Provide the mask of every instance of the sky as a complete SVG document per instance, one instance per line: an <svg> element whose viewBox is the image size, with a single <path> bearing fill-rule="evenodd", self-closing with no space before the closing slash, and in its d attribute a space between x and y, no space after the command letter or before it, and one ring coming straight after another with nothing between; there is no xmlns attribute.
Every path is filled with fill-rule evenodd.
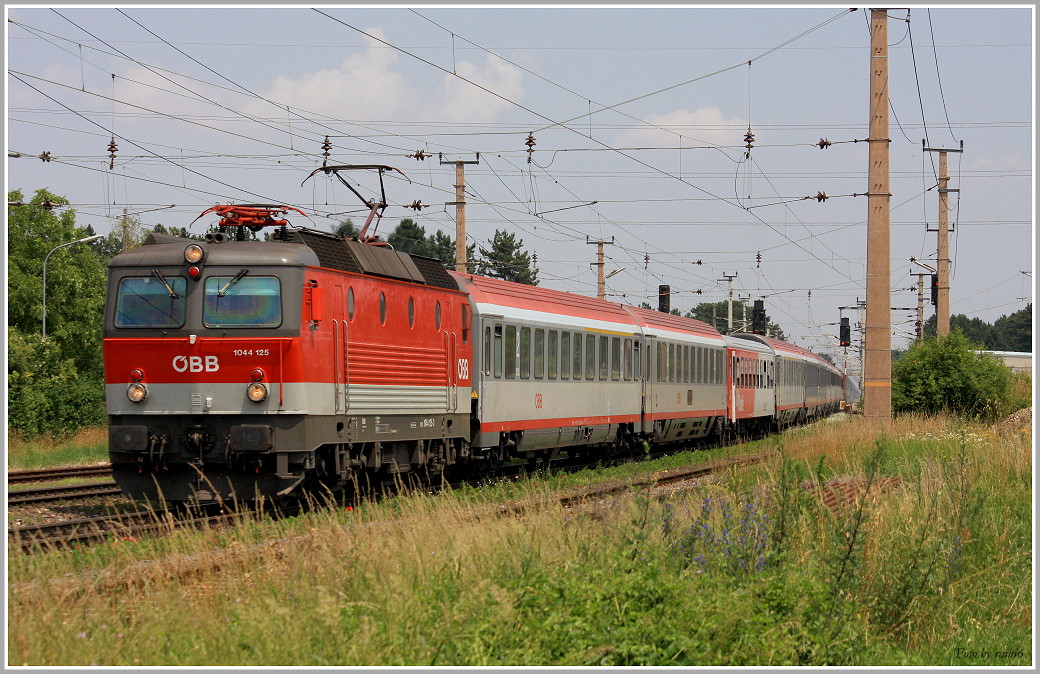
<svg viewBox="0 0 1040 674"><path fill-rule="evenodd" d="M106 234L126 211L143 222L205 231L217 219L199 214L217 203L273 203L297 206L292 224L330 231L346 217L361 225L367 211L355 195L329 175L307 176L324 163L394 166L384 177L388 205L378 231L386 236L403 217L455 237L455 160L465 160L467 240L485 246L498 229L513 233L536 258L541 286L592 296L597 292L596 241L604 241L607 299L657 307L658 285L670 285L673 309L725 300L731 276L735 299L760 300L791 342L836 356L839 316L862 321L856 302L865 300L869 90L869 10L832 6L766 7L636 6L568 7L180 7L7 5L7 187L30 197L41 187L69 199L80 224ZM942 6L890 10L888 21L891 161L891 263L893 347L905 348L914 335L917 274L935 266L938 212L938 148L948 149L952 312L993 322L1033 301L1035 135L1034 5ZM376 172L355 170L345 175L367 199L380 194Z"/></svg>

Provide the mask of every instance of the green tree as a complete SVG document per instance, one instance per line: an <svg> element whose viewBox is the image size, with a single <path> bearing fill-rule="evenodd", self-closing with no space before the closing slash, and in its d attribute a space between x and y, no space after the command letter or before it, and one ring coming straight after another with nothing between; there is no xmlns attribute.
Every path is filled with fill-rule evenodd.
<svg viewBox="0 0 1040 674"><path fill-rule="evenodd" d="M46 201L64 206L68 201L45 190L39 190L27 205L8 208L8 324L24 334L41 334L43 314L43 263L47 258L46 281L47 336L61 345L60 353L73 358L81 369L100 368L101 337L106 275L103 260L92 250L99 244L78 244L55 250L59 245L90 236L93 230L76 226L74 210L64 208L57 212L42 205ZM9 192L9 202L22 200L21 191Z"/></svg>
<svg viewBox="0 0 1040 674"><path fill-rule="evenodd" d="M1032 305L1030 302L1025 308L1007 316L1002 316L994 324L994 330L996 337L997 350L1021 352L1032 352Z"/></svg>
<svg viewBox="0 0 1040 674"><path fill-rule="evenodd" d="M430 257L428 249L425 229L409 217L401 220L399 224L387 238L387 243L397 252L410 253Z"/></svg>
<svg viewBox="0 0 1040 674"><path fill-rule="evenodd" d="M523 248L523 241L515 239L515 235L502 230L496 230L494 237L488 241L488 247L479 246L479 257L476 262L476 274L531 285L538 285L538 269L533 267L531 257Z"/></svg>
<svg viewBox="0 0 1040 674"><path fill-rule="evenodd" d="M428 256L442 261L448 269L456 269L456 245L455 240L441 230L437 230L434 234L427 237L427 244ZM467 269L471 271L475 269L475 258L476 244L469 244L466 249Z"/></svg>
<svg viewBox="0 0 1040 674"><path fill-rule="evenodd" d="M982 345L973 344L960 330L953 330L946 337L926 339L913 345L892 367L892 404L894 413L918 413L933 414L945 412L973 419L992 420L1013 411L1015 404L1012 386L1013 378L1012 371L992 355L975 353Z"/></svg>
<svg viewBox="0 0 1040 674"><path fill-rule="evenodd" d="M359 236L360 231L354 224L350 218L341 222L338 226L333 229L332 233L342 238L347 239Z"/></svg>
<svg viewBox="0 0 1040 674"><path fill-rule="evenodd" d="M168 228L160 223L155 225L150 232L157 234L172 236L199 241L205 241L205 234L196 234L189 232L186 227L180 227L172 226Z"/></svg>
<svg viewBox="0 0 1040 674"><path fill-rule="evenodd" d="M969 317L963 314L952 314L950 318L950 331L957 330L961 331L967 339L981 348L989 350L997 349L998 336L991 324L987 323L976 317ZM936 328L936 315L932 314L925 322L924 331L925 337L935 337L937 333Z"/></svg>
<svg viewBox="0 0 1040 674"><path fill-rule="evenodd" d="M103 314L106 279L104 263L92 244L78 244L57 249L63 244L90 236L93 230L76 226L74 210L63 207L69 202L45 190L39 190L26 205L8 207L8 389L9 425L12 430L29 435L45 432L71 431L87 419L100 423L104 418L104 393L102 355ZM42 337L43 301L43 262L47 259L46 287L47 335ZM18 190L9 192L9 203L21 203L24 195Z"/></svg>

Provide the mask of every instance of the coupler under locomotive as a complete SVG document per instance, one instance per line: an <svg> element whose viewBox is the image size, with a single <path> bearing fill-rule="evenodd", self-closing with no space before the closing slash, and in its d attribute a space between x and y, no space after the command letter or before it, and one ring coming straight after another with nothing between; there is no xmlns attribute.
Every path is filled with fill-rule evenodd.
<svg viewBox="0 0 1040 674"><path fill-rule="evenodd" d="M303 482L315 463L313 451L290 451L275 448L275 433L291 432L304 418L279 418L275 427L269 418L227 417L211 417L200 423L198 418L164 417L111 418L109 432L109 451L114 479L125 494L133 499L160 502L208 502L253 500L289 494Z"/></svg>

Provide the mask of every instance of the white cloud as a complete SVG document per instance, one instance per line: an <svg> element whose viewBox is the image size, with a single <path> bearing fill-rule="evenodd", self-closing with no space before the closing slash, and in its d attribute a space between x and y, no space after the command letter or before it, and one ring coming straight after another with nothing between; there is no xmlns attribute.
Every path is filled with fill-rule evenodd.
<svg viewBox="0 0 1040 674"><path fill-rule="evenodd" d="M445 75L436 89L431 91L424 81L413 81L406 76L398 53L371 39L365 51L346 57L338 66L304 74L298 77L278 76L262 94L271 101L345 120L470 122L492 122L510 107L509 103L451 75ZM511 100L518 100L523 94L522 71L490 55L483 67L463 60L455 66L458 74ZM258 104L249 106L250 113L269 114L270 105ZM376 27L365 31L382 39L384 33Z"/></svg>
<svg viewBox="0 0 1040 674"><path fill-rule="evenodd" d="M692 111L680 109L657 115L649 115L641 118L649 125L624 132L617 142L622 146L657 147L678 147L681 138L683 148L699 144L722 145L742 145L744 131L748 122L740 117L727 118L717 107L705 106Z"/></svg>
<svg viewBox="0 0 1040 674"><path fill-rule="evenodd" d="M369 38L369 46L362 52L348 56L338 66L304 74L296 78L278 75L264 93L264 97L281 104L342 119L395 119L412 97L406 79L395 70L400 58L396 52ZM271 106L261 103L250 106L258 114L268 114ZM371 28L365 31L382 39L384 35L379 28Z"/></svg>
<svg viewBox="0 0 1040 674"><path fill-rule="evenodd" d="M1029 166L1019 155L1012 153L997 157L983 157L969 163L970 170L1011 171L1027 170Z"/></svg>
<svg viewBox="0 0 1040 674"><path fill-rule="evenodd" d="M445 75L436 97L437 104L431 107L432 118L440 121L481 123L494 121L504 112L514 106L508 101L519 102L524 93L522 72L516 67L489 54L483 67L464 61L459 63L456 70L459 76ZM458 78L464 78L498 94L494 95Z"/></svg>

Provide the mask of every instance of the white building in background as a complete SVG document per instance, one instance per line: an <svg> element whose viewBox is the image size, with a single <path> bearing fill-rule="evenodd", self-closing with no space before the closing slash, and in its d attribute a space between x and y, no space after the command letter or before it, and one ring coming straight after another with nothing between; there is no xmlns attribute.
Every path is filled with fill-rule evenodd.
<svg viewBox="0 0 1040 674"><path fill-rule="evenodd" d="M1016 373L1023 372L1031 377L1032 369L1033 354L1026 352L994 351L978 351L977 353L991 354L1000 359Z"/></svg>

